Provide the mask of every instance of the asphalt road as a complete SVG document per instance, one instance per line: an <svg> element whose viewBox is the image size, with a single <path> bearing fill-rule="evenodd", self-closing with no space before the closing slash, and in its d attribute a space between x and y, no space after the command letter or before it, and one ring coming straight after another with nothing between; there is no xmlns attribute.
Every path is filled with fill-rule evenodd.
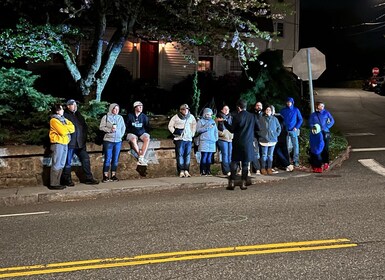
<svg viewBox="0 0 385 280"><path fill-rule="evenodd" d="M23 279L363 279L385 279L385 177L379 172L385 163L385 150L353 151L341 167L320 175L310 174L284 181L252 186L246 191L227 191L223 189L185 190L79 202L56 203L0 208L0 278L19 276ZM342 90L326 89L319 90L316 99L323 99L336 120L336 124L345 133L350 133L348 139L353 148L384 148L384 109L385 98L359 90ZM379 164L368 167L360 163L362 159L372 159ZM35 213L33 215L14 216L9 214ZM375 135L361 135L369 132Z"/></svg>

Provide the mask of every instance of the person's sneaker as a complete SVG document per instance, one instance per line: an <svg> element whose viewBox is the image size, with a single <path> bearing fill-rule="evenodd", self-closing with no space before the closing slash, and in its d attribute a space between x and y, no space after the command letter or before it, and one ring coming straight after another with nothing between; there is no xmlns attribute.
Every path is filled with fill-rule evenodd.
<svg viewBox="0 0 385 280"><path fill-rule="evenodd" d="M294 170L294 166L290 164L290 165L286 167L286 171L288 172L292 172Z"/></svg>
<svg viewBox="0 0 385 280"><path fill-rule="evenodd" d="M323 171L323 169L321 168L313 168L313 172L316 173L322 173Z"/></svg>
<svg viewBox="0 0 385 280"><path fill-rule="evenodd" d="M99 180L95 179L96 178L92 178L90 179L86 179L85 184L92 185L94 185L99 184Z"/></svg>
<svg viewBox="0 0 385 280"><path fill-rule="evenodd" d="M117 175L113 175L110 180L114 182L120 181L119 180L116 176Z"/></svg>
<svg viewBox="0 0 385 280"><path fill-rule="evenodd" d="M273 168L272 169L272 174L278 174L279 173L278 170L277 170Z"/></svg>
<svg viewBox="0 0 385 280"><path fill-rule="evenodd" d="M257 170L256 173L256 175L261 175L261 171L259 170Z"/></svg>
<svg viewBox="0 0 385 280"><path fill-rule="evenodd" d="M181 171L179 175L180 178L184 178L185 176L185 172L183 171Z"/></svg>
<svg viewBox="0 0 385 280"><path fill-rule="evenodd" d="M186 177L191 177L191 175L188 171L184 171L185 178Z"/></svg>
<svg viewBox="0 0 385 280"><path fill-rule="evenodd" d="M323 166L323 170L325 171L329 169L330 167L328 163L325 163Z"/></svg>
<svg viewBox="0 0 385 280"><path fill-rule="evenodd" d="M110 180L108 176L103 175L102 183L103 181L103 183L110 182Z"/></svg>
<svg viewBox="0 0 385 280"><path fill-rule="evenodd" d="M231 176L231 172L228 172L227 175L229 178Z"/></svg>
<svg viewBox="0 0 385 280"><path fill-rule="evenodd" d="M143 166L147 166L148 165L146 161L143 157L139 157L137 164Z"/></svg>

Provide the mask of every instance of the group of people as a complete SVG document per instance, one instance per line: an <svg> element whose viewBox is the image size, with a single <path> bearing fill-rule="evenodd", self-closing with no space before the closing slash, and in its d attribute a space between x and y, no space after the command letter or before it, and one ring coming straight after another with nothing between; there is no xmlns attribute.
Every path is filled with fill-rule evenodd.
<svg viewBox="0 0 385 280"><path fill-rule="evenodd" d="M198 120L191 114L188 104L182 104L179 108L179 112L171 117L168 126L169 131L173 134L173 141L175 145L176 167L179 177L191 177L190 171L191 153L194 141L200 154L200 174L204 176L211 175L211 167L214 153L219 149L221 157L221 169L223 174L229 176L229 184L228 189L234 189L234 183L237 172L241 170L242 185L240 189L246 189L250 183L248 179L250 171L264 175L271 175L278 172L273 168L273 164L289 171L293 171L294 167L299 166L299 135L303 120L300 110L294 106L294 99L289 97L284 108L277 115L274 106L266 105L264 109L261 102L256 102L253 112L247 112L247 101L239 100L236 105L236 112L231 114L229 106L224 105L214 120L212 108L204 108L202 115ZM56 189L63 189L67 186L74 186L71 176L71 165L74 153L79 157L86 178L85 184L99 184L91 172L89 155L86 150L87 125L83 117L77 109L76 100L69 99L65 111L59 103L53 107L50 123L50 136L52 155L52 161L50 187ZM118 104L112 103L109 107L108 113L101 118L99 129L104 132L103 145L103 153L104 157L102 182L119 181L116 175L121 147L125 133L139 165L146 166L148 162L145 157L150 141L149 126L149 119L143 112L143 104L137 100L133 105L133 111L128 114L126 121L119 114L120 108ZM314 172L321 172L329 168L329 151L330 129L334 123L333 117L325 108L324 102L317 102L315 112L310 115L309 124L311 129L310 142L310 162Z"/></svg>
<svg viewBox="0 0 385 280"><path fill-rule="evenodd" d="M71 99L66 102L66 109L60 104L55 104L52 109L49 135L51 146L52 156L52 160L50 176L50 189L63 189L67 187L71 187L75 185L71 177L71 167L74 154L79 158L85 178L84 184L99 184L99 180L95 179L91 171L90 162L90 158L86 149L86 144L88 127L83 116L77 109L77 104L75 100ZM138 165L147 165L147 161L144 157L148 148L150 140L149 129L149 121L147 116L142 113L143 109L143 105L139 100L133 103L133 112L129 113L126 122L119 113L121 107L115 103L110 104L108 112L102 118L100 122L99 129L104 132L103 143L103 153L104 157L102 182L117 181L119 180L116 175L123 138L127 131L127 138L138 160ZM139 138L144 144L139 148L138 142Z"/></svg>
<svg viewBox="0 0 385 280"><path fill-rule="evenodd" d="M230 106L224 105L214 120L211 108L204 108L203 112L198 121L190 114L188 104L180 105L179 113L171 118L168 127L174 138L178 177L190 177L190 158L193 142L197 145L197 150L200 154L200 175L211 175L210 167L213 161L213 155L218 149L220 153L222 174L229 176L229 188L233 189L237 172L241 171L242 184L241 188L246 189L249 183L248 178L251 170L257 174L270 175L277 173L273 166L277 166L287 171L291 171L300 166L299 151L299 141L300 129L303 123L303 118L299 109L294 106L294 99L290 97L286 100L285 107L277 114L273 105L267 105L264 109L261 102L256 102L253 112L246 112L247 104L244 100L237 101L235 114L230 113ZM330 113L325 109L323 102L318 102L316 112L312 113L309 120L309 124L311 128L310 143L310 161L314 172L321 172L329 168L329 155L328 148L330 136L330 128L334 125L334 120Z"/></svg>

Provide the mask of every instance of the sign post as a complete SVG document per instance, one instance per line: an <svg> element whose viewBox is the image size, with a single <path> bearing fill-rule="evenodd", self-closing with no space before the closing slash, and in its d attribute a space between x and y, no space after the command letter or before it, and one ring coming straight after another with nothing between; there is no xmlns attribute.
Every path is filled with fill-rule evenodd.
<svg viewBox="0 0 385 280"><path fill-rule="evenodd" d="M310 48L306 48L300 49L294 57L292 61L293 71L298 77L304 81L309 81L309 90L311 106L311 112L314 112L314 104L313 85L312 81L318 79L321 74L325 71L326 67L325 55L318 50L314 47Z"/></svg>

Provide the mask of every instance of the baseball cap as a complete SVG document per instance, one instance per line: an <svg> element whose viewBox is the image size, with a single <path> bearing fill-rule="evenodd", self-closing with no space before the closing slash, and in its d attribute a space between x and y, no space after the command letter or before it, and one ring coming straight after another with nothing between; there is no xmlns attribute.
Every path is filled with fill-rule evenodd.
<svg viewBox="0 0 385 280"><path fill-rule="evenodd" d="M133 107L135 108L137 106L143 106L143 104L139 101L137 101L133 103Z"/></svg>
<svg viewBox="0 0 385 280"><path fill-rule="evenodd" d="M66 104L68 105L72 105L76 103L77 102L73 99L69 99Z"/></svg>
<svg viewBox="0 0 385 280"><path fill-rule="evenodd" d="M186 104L184 104L180 106L180 110L185 109L190 109L188 105Z"/></svg>

